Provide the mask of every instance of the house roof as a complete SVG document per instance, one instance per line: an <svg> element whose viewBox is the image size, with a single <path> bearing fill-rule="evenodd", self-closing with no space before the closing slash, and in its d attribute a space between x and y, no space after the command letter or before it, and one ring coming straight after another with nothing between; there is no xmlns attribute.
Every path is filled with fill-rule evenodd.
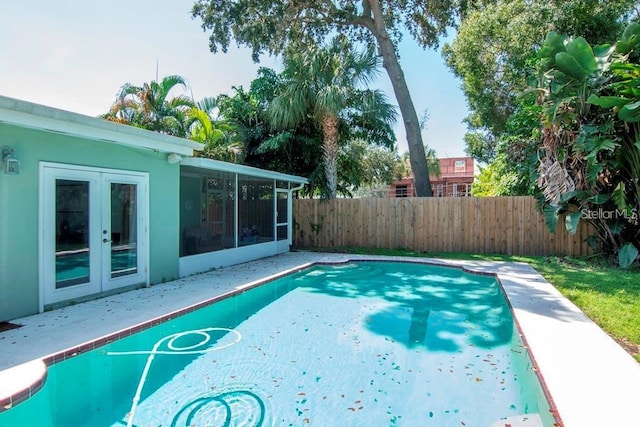
<svg viewBox="0 0 640 427"><path fill-rule="evenodd" d="M12 98L0 96L0 123L57 133L94 140L169 153L175 153L188 156L193 155L193 150L202 148L201 144L193 141L142 129L101 119Z"/></svg>
<svg viewBox="0 0 640 427"><path fill-rule="evenodd" d="M203 158L185 158L179 163L183 166L192 167L201 169L212 170L234 173L244 174L252 176L304 184L308 184L308 179L301 177L252 167Z"/></svg>

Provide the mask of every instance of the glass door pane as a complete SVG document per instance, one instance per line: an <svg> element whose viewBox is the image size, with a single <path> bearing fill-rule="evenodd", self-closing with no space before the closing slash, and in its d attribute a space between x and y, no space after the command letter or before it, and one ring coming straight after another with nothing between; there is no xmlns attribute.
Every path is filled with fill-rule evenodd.
<svg viewBox="0 0 640 427"><path fill-rule="evenodd" d="M110 226L111 240L110 262L111 278L119 277L138 273L138 240L137 185L130 183L111 183L110 185L110 214L111 222Z"/></svg>
<svg viewBox="0 0 640 427"><path fill-rule="evenodd" d="M60 289L90 282L90 255L89 232L91 224L89 220L90 188L90 183L85 181L62 179L55 179L55 186L55 288Z"/></svg>

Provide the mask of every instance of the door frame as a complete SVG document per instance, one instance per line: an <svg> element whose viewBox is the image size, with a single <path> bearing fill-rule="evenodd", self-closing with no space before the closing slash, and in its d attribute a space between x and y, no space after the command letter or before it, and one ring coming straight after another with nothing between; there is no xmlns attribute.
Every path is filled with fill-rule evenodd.
<svg viewBox="0 0 640 427"><path fill-rule="evenodd" d="M45 224L51 224L48 216L56 213L50 211L51 206L55 207L55 197L47 186L53 177L54 183L56 178L51 176L51 171L68 172L70 177L77 177L82 180L82 175L86 174L86 181L94 182L94 191L99 190L96 194L90 195L90 213L94 219L90 231L90 236L98 235L102 240L102 229L106 220L104 216L110 213L110 205L105 202L105 182L111 182L108 177L121 176L125 182L127 177L136 177L132 181L142 184L138 196L138 210L139 262L138 283L149 285L149 213L149 174L145 172L111 169L40 161L39 167L38 239L39 268L38 277L38 311L43 313L45 305L45 292L46 286L55 286L55 283L46 283L50 275L46 269L50 267L50 262L47 258L51 252L55 253L55 236L56 230L45 229ZM100 271L91 273L91 280L98 280L97 287L98 293L109 291L115 287L105 278L110 277L110 262L105 265L104 246L100 243L101 247L98 254L99 260L96 264L100 267ZM91 210L99 206L99 211L93 215ZM109 273L103 272L108 267ZM77 296L70 296L71 300ZM92 295L90 293L82 296Z"/></svg>
<svg viewBox="0 0 640 427"><path fill-rule="evenodd" d="M101 230L108 230L110 234L105 238L110 242L108 248L103 244L101 255L101 292L109 291L139 283L148 283L148 256L143 255L148 249L148 231L146 208L149 204L145 199L148 194L148 178L140 174L124 173L101 172L101 212L102 216L100 226ZM111 243L113 229L112 229L111 183L122 184L133 184L137 186L138 190L136 204L136 232L137 262L135 274L112 277L111 265L113 252ZM105 235L101 231L99 239L104 239Z"/></svg>
<svg viewBox="0 0 640 427"><path fill-rule="evenodd" d="M274 182L275 191L274 222L274 240L276 243L278 251L288 251L291 243L291 232L292 230L290 226L291 222L292 209L291 200L292 196L289 189L277 188ZM286 222L278 222L278 197L280 193L286 195ZM286 227L287 233L287 238L282 240L278 239L278 227Z"/></svg>

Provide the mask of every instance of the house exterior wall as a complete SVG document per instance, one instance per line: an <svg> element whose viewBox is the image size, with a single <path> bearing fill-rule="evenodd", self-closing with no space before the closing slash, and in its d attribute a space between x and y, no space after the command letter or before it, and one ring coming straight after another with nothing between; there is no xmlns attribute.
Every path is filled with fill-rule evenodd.
<svg viewBox="0 0 640 427"><path fill-rule="evenodd" d="M36 313L39 309L39 162L49 162L112 169L145 172L149 173L149 275L151 284L178 278L179 209L179 165L167 163L166 153L114 144L0 123L0 145L7 145L15 150L15 156L20 162L20 175L0 174L0 321Z"/></svg>
<svg viewBox="0 0 640 427"><path fill-rule="evenodd" d="M434 197L444 197L469 196L471 187L474 180L474 160L470 157L457 157L453 158L438 158L440 171L440 176L430 175L430 180ZM415 197L414 178L411 176L393 182L389 188L388 196L393 198L398 197Z"/></svg>

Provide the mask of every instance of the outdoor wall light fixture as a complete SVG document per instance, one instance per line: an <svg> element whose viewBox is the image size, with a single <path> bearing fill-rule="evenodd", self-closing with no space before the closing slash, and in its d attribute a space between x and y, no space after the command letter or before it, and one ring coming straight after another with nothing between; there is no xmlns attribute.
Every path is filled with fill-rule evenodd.
<svg viewBox="0 0 640 427"><path fill-rule="evenodd" d="M180 154L174 153L172 153L167 156L167 160L169 164L174 164L179 162L182 160L182 156Z"/></svg>
<svg viewBox="0 0 640 427"><path fill-rule="evenodd" d="M3 166L3 173L13 175L18 175L20 171L20 164L19 160L14 157L14 149L7 146L2 146L0 149L0 155L2 160Z"/></svg>

